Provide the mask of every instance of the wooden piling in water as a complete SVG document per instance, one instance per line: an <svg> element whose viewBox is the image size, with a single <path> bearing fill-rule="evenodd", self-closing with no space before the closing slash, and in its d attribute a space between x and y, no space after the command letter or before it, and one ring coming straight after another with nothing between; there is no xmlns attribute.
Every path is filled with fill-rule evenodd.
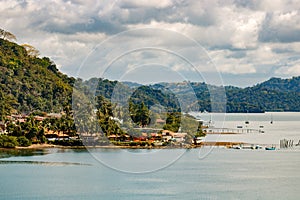
<svg viewBox="0 0 300 200"><path fill-rule="evenodd" d="M280 148L289 148L294 146L293 143L294 145L294 141L292 140L282 139L284 140L280 140Z"/></svg>

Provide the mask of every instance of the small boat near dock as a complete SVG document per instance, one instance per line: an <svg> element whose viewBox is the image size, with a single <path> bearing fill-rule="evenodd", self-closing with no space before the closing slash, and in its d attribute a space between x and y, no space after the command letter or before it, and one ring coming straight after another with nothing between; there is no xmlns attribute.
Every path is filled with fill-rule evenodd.
<svg viewBox="0 0 300 200"><path fill-rule="evenodd" d="M265 150L276 150L276 147L274 146L270 147L265 147Z"/></svg>

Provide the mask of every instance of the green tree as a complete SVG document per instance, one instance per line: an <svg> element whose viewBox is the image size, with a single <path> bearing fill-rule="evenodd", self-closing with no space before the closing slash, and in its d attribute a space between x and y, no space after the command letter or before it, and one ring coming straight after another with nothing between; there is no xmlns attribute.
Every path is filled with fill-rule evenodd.
<svg viewBox="0 0 300 200"><path fill-rule="evenodd" d="M114 120L113 115L113 107L112 103L101 95L99 96L97 96L96 101L97 112L97 116L102 132L107 136L111 135L112 134L116 134L120 135L125 133L124 132L120 127L118 123Z"/></svg>
<svg viewBox="0 0 300 200"><path fill-rule="evenodd" d="M38 132L37 134L37 138L40 142L41 143L45 143L46 141L45 135L45 131L44 127L41 127Z"/></svg>
<svg viewBox="0 0 300 200"><path fill-rule="evenodd" d="M38 132L38 128L36 127L30 127L32 128L28 131L30 132L26 132L28 133L24 136L28 139L31 140L35 137L37 137Z"/></svg>
<svg viewBox="0 0 300 200"><path fill-rule="evenodd" d="M31 145L31 141L24 136L21 136L17 138L17 139L19 146L26 147L30 146Z"/></svg>
<svg viewBox="0 0 300 200"><path fill-rule="evenodd" d="M0 135L0 147L9 148L14 148L19 145L16 137L12 136L2 135Z"/></svg>
<svg viewBox="0 0 300 200"><path fill-rule="evenodd" d="M135 123L140 126L144 127L151 123L150 113L151 114L148 108L143 101L141 104L137 105L131 102L129 105L130 114L133 121Z"/></svg>
<svg viewBox="0 0 300 200"><path fill-rule="evenodd" d="M197 131L195 135L195 137L202 137L206 135L203 131L202 128L203 122L201 121L199 121Z"/></svg>
<svg viewBox="0 0 300 200"><path fill-rule="evenodd" d="M169 112L168 114L167 112L167 116L166 123L163 128L163 129L172 131L174 132L178 132L179 129L181 124L181 113L179 112Z"/></svg>

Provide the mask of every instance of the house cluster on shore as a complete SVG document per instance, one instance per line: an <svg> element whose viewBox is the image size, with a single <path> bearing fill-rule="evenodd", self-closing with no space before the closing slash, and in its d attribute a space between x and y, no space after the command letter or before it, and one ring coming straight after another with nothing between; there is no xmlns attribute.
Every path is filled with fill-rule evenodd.
<svg viewBox="0 0 300 200"><path fill-rule="evenodd" d="M149 132L149 128L148 127L144 133L142 129L140 129L141 133L138 135L124 134L122 135L112 134L106 137L105 140L111 144L123 146L167 146L165 145L181 146L185 144L186 143L186 139L187 133L182 133L174 132L167 130L163 130L156 132ZM101 138L100 134L94 133L93 134L87 133L82 133L81 132L80 137L85 145L89 146L93 146L97 144L97 143Z"/></svg>
<svg viewBox="0 0 300 200"><path fill-rule="evenodd" d="M154 144L155 146L159 146L164 144L165 143L170 142L175 145L179 145L184 143L187 135L187 133L182 133L174 132L167 130L162 130L158 132L149 133L143 132L142 131L140 136L132 136L127 134L123 136L113 135L108 136L108 139L111 141L129 142L131 141L139 143L142 142L146 142L150 144Z"/></svg>
<svg viewBox="0 0 300 200"><path fill-rule="evenodd" d="M45 125L44 131L44 135L48 142L54 143L58 141L81 141L85 145L92 145L90 146L98 145L100 140L108 142L112 144L121 145L143 145L162 146L172 144L170 145L181 146L187 143L187 133L177 132L173 132L169 130L166 130L154 128L133 128L140 134L134 134L128 133L120 135L121 134L111 134L104 137L103 138L103 134L97 133L77 133L71 136L61 130L54 130L46 127ZM38 124L38 123L42 124L46 119L59 119L64 115L60 113L49 113L42 116L31 116L23 114L17 115L11 115L6 117L6 121L0 121L0 134L8 134L7 125L10 123L16 124L26 123L30 117L32 119ZM157 119L157 123L161 125L161 124L165 123L165 120Z"/></svg>

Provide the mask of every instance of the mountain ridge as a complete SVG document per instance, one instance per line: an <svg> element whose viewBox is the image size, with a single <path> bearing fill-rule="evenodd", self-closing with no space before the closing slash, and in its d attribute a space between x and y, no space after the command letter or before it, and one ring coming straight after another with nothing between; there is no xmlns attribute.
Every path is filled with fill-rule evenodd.
<svg viewBox="0 0 300 200"><path fill-rule="evenodd" d="M145 102L149 108L154 105L160 107L170 108L187 112L197 108L197 111L213 111L211 107L211 96L208 88L216 90L223 89L226 94L226 112L255 112L278 111L300 111L300 77L294 77L287 79L277 78L273 77L266 81L250 87L242 88L231 86L219 86L209 85L203 82L158 83L145 86L137 83L125 82L125 83L98 78L94 78L84 81L80 80L85 87L93 87L97 91L96 95L100 95L111 100L115 85L120 84L124 91L132 92L131 100L136 103ZM41 58L29 54L24 47L12 42L0 38L0 113L2 117L11 113L29 113L34 111L47 112L61 112L64 105L71 105L72 101L73 83L79 80L61 73L50 59L46 57ZM184 106L178 109L178 98L185 100ZM197 100L193 99L192 96L196 96Z"/></svg>

